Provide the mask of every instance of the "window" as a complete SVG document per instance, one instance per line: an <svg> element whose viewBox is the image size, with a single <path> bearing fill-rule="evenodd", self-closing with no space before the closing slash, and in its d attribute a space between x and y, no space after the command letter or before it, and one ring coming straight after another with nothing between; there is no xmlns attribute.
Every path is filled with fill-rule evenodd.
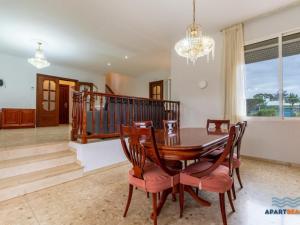
<svg viewBox="0 0 300 225"><path fill-rule="evenodd" d="M245 88L246 98L247 116L278 117L300 117L300 33L295 33L293 34L285 35L245 46L245 67L246 79Z"/></svg>
<svg viewBox="0 0 300 225"><path fill-rule="evenodd" d="M282 52L283 60L282 58L283 80L283 95L284 117L299 117L300 115L300 56L300 33L295 33L297 34L287 35L282 37L282 43L283 43Z"/></svg>

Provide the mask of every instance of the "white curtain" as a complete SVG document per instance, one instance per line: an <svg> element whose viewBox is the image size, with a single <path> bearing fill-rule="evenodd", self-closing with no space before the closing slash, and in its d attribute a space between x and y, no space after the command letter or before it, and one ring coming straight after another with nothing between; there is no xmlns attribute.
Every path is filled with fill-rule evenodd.
<svg viewBox="0 0 300 225"><path fill-rule="evenodd" d="M243 24L238 24L223 30L224 41L223 56L223 67L225 79L225 118L230 119L232 123L242 120L242 117L246 115L245 89L244 60L244 39Z"/></svg>

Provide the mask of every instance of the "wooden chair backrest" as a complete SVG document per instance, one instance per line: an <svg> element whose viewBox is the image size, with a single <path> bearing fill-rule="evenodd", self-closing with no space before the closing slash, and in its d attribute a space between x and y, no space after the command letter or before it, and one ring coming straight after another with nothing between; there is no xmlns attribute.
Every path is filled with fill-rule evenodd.
<svg viewBox="0 0 300 225"><path fill-rule="evenodd" d="M215 130L213 131L219 132L224 131L224 128L228 133L230 126L230 120L216 120L208 119L207 122L206 127L208 131ZM211 127L212 124L215 127Z"/></svg>
<svg viewBox="0 0 300 225"><path fill-rule="evenodd" d="M233 174L233 159L234 149L238 139L239 131L239 126L237 125L233 126L232 126L229 131L229 135L227 143L223 152L218 159L214 161L214 162L210 167L203 171L192 174L193 175L200 177L205 176L209 174L213 171L219 166L228 158L229 162L229 174L232 178Z"/></svg>
<svg viewBox="0 0 300 225"><path fill-rule="evenodd" d="M164 132L169 133L176 133L178 130L178 121L176 120L163 120L163 126Z"/></svg>
<svg viewBox="0 0 300 225"><path fill-rule="evenodd" d="M237 152L237 156L239 160L240 156L240 153L242 140L247 126L247 121L242 121L244 122L238 122L237 124L239 127L239 136L236 144Z"/></svg>
<svg viewBox="0 0 300 225"><path fill-rule="evenodd" d="M143 179L144 168L147 159L154 163L167 173L171 175L175 173L171 171L165 166L164 161L160 157L158 149L156 143L154 129L153 127L145 128L140 128L121 125L120 128L120 137L123 150L127 158L131 163L133 167L134 176L138 178ZM128 136L128 142L124 139Z"/></svg>

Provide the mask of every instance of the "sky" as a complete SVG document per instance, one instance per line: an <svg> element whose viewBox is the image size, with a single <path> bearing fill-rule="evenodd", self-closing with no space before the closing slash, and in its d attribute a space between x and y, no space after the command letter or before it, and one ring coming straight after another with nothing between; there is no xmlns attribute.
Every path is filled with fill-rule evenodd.
<svg viewBox="0 0 300 225"><path fill-rule="evenodd" d="M249 64L246 64L246 98L252 98L255 94L262 93L267 93L274 94L278 92L279 86L278 69L279 59L272 59L268 60ZM283 58L283 78L284 90L290 93L296 93L300 98L300 54L296 55L290 56Z"/></svg>

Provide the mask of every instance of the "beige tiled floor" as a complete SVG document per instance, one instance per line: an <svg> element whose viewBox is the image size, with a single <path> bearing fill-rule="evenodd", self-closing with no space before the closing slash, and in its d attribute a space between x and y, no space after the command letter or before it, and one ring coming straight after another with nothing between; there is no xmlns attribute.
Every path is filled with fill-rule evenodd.
<svg viewBox="0 0 300 225"><path fill-rule="evenodd" d="M67 125L59 125L61 126L53 127L28 128L26 129L0 129L0 149L18 146L31 145L50 143L57 142L66 141L70 140L71 126Z"/></svg>
<svg viewBox="0 0 300 225"><path fill-rule="evenodd" d="M0 203L0 225L7 225L79 225L136 225L153 224L149 217L151 210L151 201L147 199L145 193L134 189L133 200L126 219L122 215L127 196L127 171L129 167L126 165L91 175L60 185L33 193L14 199ZM242 161L244 162L241 169L245 188L238 191L238 199L234 202L237 210L237 213L230 213L230 208L227 203L228 221L230 225L300 225L300 215L286 216L265 215L265 210L272 207L272 197L283 197L287 196L293 198L300 196L300 168L295 168L247 159ZM220 214L217 194L209 193L201 193L202 196L212 202L212 207L206 208L199 206L191 199L187 197L185 207L184 216L181 220L178 217L179 208L178 203L168 200L159 217L158 225L216 225L221 224Z"/></svg>

